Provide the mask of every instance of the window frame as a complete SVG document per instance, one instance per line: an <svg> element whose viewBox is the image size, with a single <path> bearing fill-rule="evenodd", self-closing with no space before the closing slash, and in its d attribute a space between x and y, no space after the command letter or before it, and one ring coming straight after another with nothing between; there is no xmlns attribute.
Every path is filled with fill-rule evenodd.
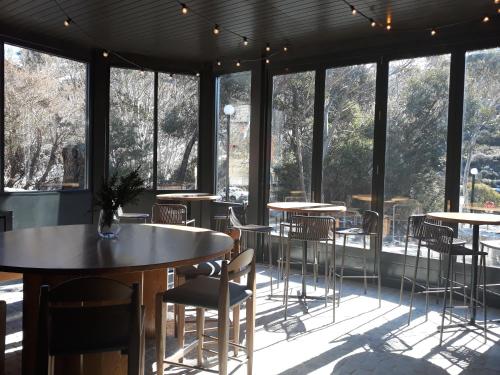
<svg viewBox="0 0 500 375"><path fill-rule="evenodd" d="M77 53L73 50L69 53L65 53L60 50L38 44L21 41L17 39L4 37L0 37L0 123L0 194L4 196L15 195L56 195L61 193L70 194L75 194L92 191L92 179L92 166L93 152L91 139L93 134L93 127L92 114L93 108L90 94L91 86L91 73L92 65L90 56L84 53ZM86 72L85 103L85 183L83 188L71 189L64 189L23 191L5 191L5 90L5 45L31 50L59 58L73 61L84 64Z"/></svg>
<svg viewBox="0 0 500 375"><path fill-rule="evenodd" d="M153 179L151 187L145 187L145 192L158 194L167 193L192 193L200 191L200 173L201 169L200 162L200 143L199 138L196 146L197 158L197 180L195 189L165 189L157 190L158 140L158 77L159 73L165 74L194 76L198 78L198 135L200 135L202 122L201 103L201 75L193 74L193 70L188 71L171 69L170 71L166 70L152 68L152 69L145 68L144 70L154 72L154 102L153 115L154 119L153 126L153 169L152 173ZM110 117L110 101L108 100L106 119L107 120L105 132L106 132L105 151L105 166L104 170L105 176L109 176L109 163ZM111 68L137 70L141 70L137 67L133 67L129 64L125 64L117 62L112 62L108 67L108 77L110 77ZM108 99L110 92L110 81L108 81L108 89L109 87Z"/></svg>

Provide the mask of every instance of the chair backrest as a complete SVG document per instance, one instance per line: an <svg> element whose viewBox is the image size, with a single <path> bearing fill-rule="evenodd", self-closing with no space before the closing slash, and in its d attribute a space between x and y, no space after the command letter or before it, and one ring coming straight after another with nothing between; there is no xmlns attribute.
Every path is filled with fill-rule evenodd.
<svg viewBox="0 0 500 375"><path fill-rule="evenodd" d="M129 374L131 369L132 353L139 353L141 330L141 315L140 294L138 284L134 284L130 287L116 280L94 277L86 277L67 281L51 289L48 285L43 285L40 289L40 300L38 346L37 362L40 373L44 373L48 366L48 356L78 354L112 351L127 351L129 355Z"/></svg>
<svg viewBox="0 0 500 375"><path fill-rule="evenodd" d="M290 223L290 227L288 235L290 239L308 241L333 241L331 234L335 232L336 223L334 218L330 216L310 216L296 215L291 217Z"/></svg>
<svg viewBox="0 0 500 375"><path fill-rule="evenodd" d="M378 213L374 211L367 210L363 212L362 228L364 233L371 234L377 234L378 223L379 219L379 215Z"/></svg>
<svg viewBox="0 0 500 375"><path fill-rule="evenodd" d="M228 214L229 218L230 226L235 228L239 228L243 227L246 223L246 205L244 205L240 207L228 207Z"/></svg>
<svg viewBox="0 0 500 375"><path fill-rule="evenodd" d="M449 254L453 241L453 229L449 227L426 222L422 223L422 232L421 236L419 240L419 247L424 240L426 245L430 249L437 252L445 254Z"/></svg>
<svg viewBox="0 0 500 375"><path fill-rule="evenodd" d="M417 239L421 238L422 234L422 227L425 220L426 216L425 214L413 214L415 215L410 215L408 218L407 235Z"/></svg>
<svg viewBox="0 0 500 375"><path fill-rule="evenodd" d="M155 203L152 208L152 223L161 224L186 225L187 221L187 206L180 204L161 204Z"/></svg>
<svg viewBox="0 0 500 375"><path fill-rule="evenodd" d="M226 232L230 226L229 217L229 213L228 211L229 207L244 207L244 203L226 202L212 202L211 207L211 214L213 215L211 219L211 229L221 232Z"/></svg>

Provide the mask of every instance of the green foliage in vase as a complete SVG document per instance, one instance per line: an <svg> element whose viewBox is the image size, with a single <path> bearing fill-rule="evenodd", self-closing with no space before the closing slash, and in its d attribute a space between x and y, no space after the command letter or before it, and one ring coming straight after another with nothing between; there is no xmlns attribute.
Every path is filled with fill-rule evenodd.
<svg viewBox="0 0 500 375"><path fill-rule="evenodd" d="M116 172L107 180L103 181L101 188L94 198L95 206L101 209L106 213L105 224L111 224L114 210L115 211L119 208L129 203L133 203L144 189L144 181L140 176L139 167L123 176L119 176Z"/></svg>

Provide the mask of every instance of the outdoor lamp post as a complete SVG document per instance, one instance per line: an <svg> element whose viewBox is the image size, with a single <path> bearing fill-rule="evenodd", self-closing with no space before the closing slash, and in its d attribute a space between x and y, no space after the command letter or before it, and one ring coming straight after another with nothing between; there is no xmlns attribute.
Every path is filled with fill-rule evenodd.
<svg viewBox="0 0 500 375"><path fill-rule="evenodd" d="M478 174L478 170L477 168L472 168L470 171L471 176L472 174L472 178L471 197L471 213L473 209L474 200L475 184L476 175Z"/></svg>
<svg viewBox="0 0 500 375"><path fill-rule="evenodd" d="M223 111L227 118L227 130L226 153L226 190L225 188L226 202L230 201L229 200L229 164L230 142L230 117L234 114L235 110L234 106L230 105L232 104L227 104L226 106L225 104Z"/></svg>

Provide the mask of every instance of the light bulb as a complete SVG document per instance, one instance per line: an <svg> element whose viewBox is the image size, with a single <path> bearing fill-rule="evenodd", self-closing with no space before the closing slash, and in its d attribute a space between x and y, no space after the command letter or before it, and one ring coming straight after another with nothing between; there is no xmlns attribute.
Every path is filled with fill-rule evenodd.
<svg viewBox="0 0 500 375"><path fill-rule="evenodd" d="M102 54L104 58L108 58L109 56L109 52L106 50L105 49L102 53Z"/></svg>
<svg viewBox="0 0 500 375"><path fill-rule="evenodd" d="M387 24L386 27L386 28L388 31L391 30L392 27L391 24Z"/></svg>
<svg viewBox="0 0 500 375"><path fill-rule="evenodd" d="M483 23L486 23L490 21L490 20L489 16L484 16L482 20Z"/></svg>
<svg viewBox="0 0 500 375"><path fill-rule="evenodd" d="M71 19L69 18L68 18L64 20L64 25L65 27L69 27L71 23Z"/></svg>
<svg viewBox="0 0 500 375"><path fill-rule="evenodd" d="M435 36L437 33L438 32L434 29L432 29L431 32L431 36Z"/></svg>
<svg viewBox="0 0 500 375"><path fill-rule="evenodd" d="M241 64L240 60L237 60L236 65L238 67L242 66L241 65Z"/></svg>
<svg viewBox="0 0 500 375"><path fill-rule="evenodd" d="M247 37L243 37L243 45L246 46L248 45L248 41Z"/></svg>
<svg viewBox="0 0 500 375"><path fill-rule="evenodd" d="M218 65L216 66L221 66L222 64L220 59L218 59L216 63Z"/></svg>
<svg viewBox="0 0 500 375"><path fill-rule="evenodd" d="M370 23L371 27L375 27L376 26L376 22L371 18L370 19Z"/></svg>
<svg viewBox="0 0 500 375"><path fill-rule="evenodd" d="M357 13L357 11L355 7L351 5L351 11L352 15L356 15Z"/></svg>
<svg viewBox="0 0 500 375"><path fill-rule="evenodd" d="M288 52L288 46L285 45L283 48L283 50L285 53Z"/></svg>
<svg viewBox="0 0 500 375"><path fill-rule="evenodd" d="M213 29L213 33L214 35L218 35L220 32L219 25L215 24Z"/></svg>
<svg viewBox="0 0 500 375"><path fill-rule="evenodd" d="M265 61L267 65L268 64L270 63L270 59L268 58L267 57Z"/></svg>
<svg viewBox="0 0 500 375"><path fill-rule="evenodd" d="M185 15L188 13L188 9L186 5L183 3L181 3L181 12L184 16Z"/></svg>
<svg viewBox="0 0 500 375"><path fill-rule="evenodd" d="M268 52L272 51L271 50L270 44L268 43L267 42L265 50Z"/></svg>
<svg viewBox="0 0 500 375"><path fill-rule="evenodd" d="M198 72L196 72L196 77L200 77L200 73Z"/></svg>

